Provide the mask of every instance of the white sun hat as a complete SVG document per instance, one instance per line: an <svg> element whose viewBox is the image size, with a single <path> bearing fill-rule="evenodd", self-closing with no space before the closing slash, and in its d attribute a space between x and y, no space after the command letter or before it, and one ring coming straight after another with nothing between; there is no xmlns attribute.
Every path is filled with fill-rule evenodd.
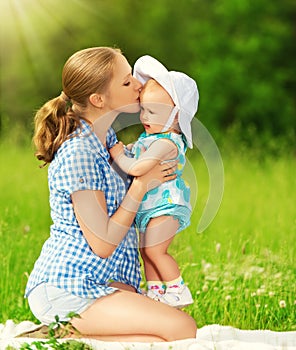
<svg viewBox="0 0 296 350"><path fill-rule="evenodd" d="M170 95L175 105L175 107L169 118L167 123L164 129L168 129L171 125L175 117L176 113L178 113L178 120L180 128L186 139L188 148L193 148L192 140L191 123L192 120L197 111L199 98L198 88L194 80L182 72L168 71L166 67L154 58L148 55L140 57L135 63L134 68L134 77L144 84L150 79L156 80Z"/></svg>

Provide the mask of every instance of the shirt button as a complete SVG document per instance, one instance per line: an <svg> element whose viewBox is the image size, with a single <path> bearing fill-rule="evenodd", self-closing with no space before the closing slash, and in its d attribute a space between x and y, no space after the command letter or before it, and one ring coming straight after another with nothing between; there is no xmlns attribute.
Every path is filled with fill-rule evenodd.
<svg viewBox="0 0 296 350"><path fill-rule="evenodd" d="M84 183L84 179L82 178L80 178L79 181L80 183Z"/></svg>

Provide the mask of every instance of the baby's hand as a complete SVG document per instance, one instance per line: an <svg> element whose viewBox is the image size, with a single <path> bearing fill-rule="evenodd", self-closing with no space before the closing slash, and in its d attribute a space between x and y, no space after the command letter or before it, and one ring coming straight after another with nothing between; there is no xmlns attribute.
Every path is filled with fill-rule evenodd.
<svg viewBox="0 0 296 350"><path fill-rule="evenodd" d="M111 156L113 159L114 160L122 154L124 153L124 146L122 142L120 141L114 145L110 150L109 148L109 152Z"/></svg>

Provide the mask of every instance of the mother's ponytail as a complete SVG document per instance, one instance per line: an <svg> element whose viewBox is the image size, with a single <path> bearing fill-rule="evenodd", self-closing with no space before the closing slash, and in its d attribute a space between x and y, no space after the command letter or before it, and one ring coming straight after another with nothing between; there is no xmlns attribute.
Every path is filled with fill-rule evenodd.
<svg viewBox="0 0 296 350"><path fill-rule="evenodd" d="M88 98L93 93L105 93L112 78L115 59L117 55L122 54L119 49L107 47L95 47L78 51L71 56L67 61L64 66L62 74L62 82L63 90L60 96L51 100L44 104L36 114L35 119L35 133L33 139L37 150L36 155L38 159L44 161L44 165L51 162L60 145L81 125L81 119L87 120L86 110L88 105Z"/></svg>
<svg viewBox="0 0 296 350"><path fill-rule="evenodd" d="M61 95L45 103L37 112L35 116L35 131L33 139L36 148L36 152L35 154L38 160L44 161L43 167L44 166L53 160L54 155L60 146L81 124L81 117L77 116L72 109L70 100L63 91Z"/></svg>

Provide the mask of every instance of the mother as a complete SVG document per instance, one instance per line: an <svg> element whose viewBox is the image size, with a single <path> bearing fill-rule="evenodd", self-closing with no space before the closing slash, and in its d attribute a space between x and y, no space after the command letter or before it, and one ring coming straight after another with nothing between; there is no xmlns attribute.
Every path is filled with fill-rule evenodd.
<svg viewBox="0 0 296 350"><path fill-rule="evenodd" d="M169 341L195 337L196 327L194 320L186 313L141 295L140 286L140 266L138 258L137 237L133 222L135 214L146 191L174 177L175 164L165 165L159 164L144 176L134 178L128 190L123 180L111 167L107 150L117 142L116 135L110 127L120 112L137 112L139 108L139 92L142 85L132 76L131 68L126 59L119 50L106 47L96 47L79 51L70 57L64 67L62 77L63 91L60 96L49 101L36 113L34 141L37 149L36 155L38 159L50 164L48 171L52 224L49 238L45 243L28 281L26 292L31 310L38 320L46 324L54 321L54 316L58 315L62 321L70 311L80 314L81 318L72 318L71 322L83 335L103 340L132 341Z"/></svg>

